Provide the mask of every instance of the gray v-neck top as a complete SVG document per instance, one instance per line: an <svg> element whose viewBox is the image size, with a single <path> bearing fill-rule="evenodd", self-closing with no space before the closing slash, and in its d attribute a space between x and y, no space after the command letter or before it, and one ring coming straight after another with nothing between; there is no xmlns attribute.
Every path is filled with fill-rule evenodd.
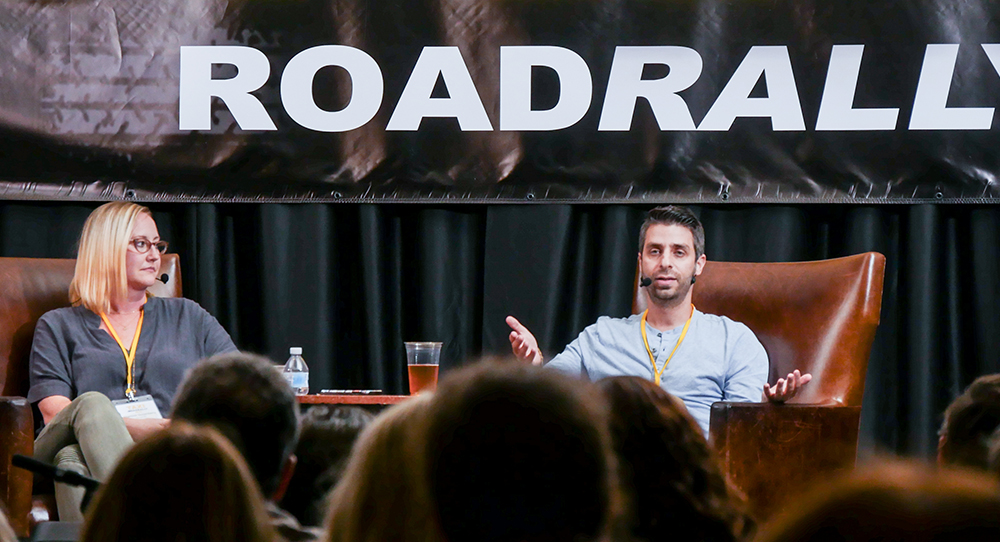
<svg viewBox="0 0 1000 542"><path fill-rule="evenodd" d="M43 315L36 326L29 363L30 388L27 399L32 404L54 394L72 399L85 392L98 391L113 400L123 399L126 385L126 364L122 350L108 332L100 329L101 317L83 306L77 306L53 310ZM151 297L144 306L144 320L139 339L133 372L138 396L151 394L163 417L169 416L172 399L186 371L200 360L213 355L237 350L229 335L216 319L195 302L187 299Z"/></svg>

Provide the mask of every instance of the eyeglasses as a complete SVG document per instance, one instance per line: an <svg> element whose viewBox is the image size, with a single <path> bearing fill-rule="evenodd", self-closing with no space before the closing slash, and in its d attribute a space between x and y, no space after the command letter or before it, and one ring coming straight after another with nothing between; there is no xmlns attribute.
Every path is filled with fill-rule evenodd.
<svg viewBox="0 0 1000 542"><path fill-rule="evenodd" d="M168 242L162 241L152 242L142 236L131 240L129 244L138 254L145 254L149 252L151 248L155 248L160 254L166 253L168 248Z"/></svg>

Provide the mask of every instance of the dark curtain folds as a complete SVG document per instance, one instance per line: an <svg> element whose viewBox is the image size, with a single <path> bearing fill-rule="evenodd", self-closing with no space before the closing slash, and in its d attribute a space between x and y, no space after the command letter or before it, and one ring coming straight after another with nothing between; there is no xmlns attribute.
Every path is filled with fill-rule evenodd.
<svg viewBox="0 0 1000 542"><path fill-rule="evenodd" d="M513 314L534 331L545 353L555 354L600 315L624 316L629 313L637 250L637 232L647 206L581 205L518 205L158 204L152 206L162 235L181 256L185 293L218 317L240 347L283 362L289 346L302 346L311 369L311 388L380 388L391 394L407 391L403 340L444 341L442 367L445 372L480 354L509 352L504 316ZM777 206L695 206L706 227L709 259L740 261L791 261L829 258L873 250L887 255L882 317L869 365L862 421L863 453L890 452L932 456L942 409L977 375L999 371L1000 207L932 205L865 206L821 205ZM0 203L0 256L72 257L81 226L94 204Z"/></svg>

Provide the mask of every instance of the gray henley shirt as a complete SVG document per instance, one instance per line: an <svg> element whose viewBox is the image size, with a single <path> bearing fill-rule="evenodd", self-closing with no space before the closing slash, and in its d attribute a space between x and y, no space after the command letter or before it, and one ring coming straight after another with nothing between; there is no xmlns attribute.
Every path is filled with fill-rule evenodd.
<svg viewBox="0 0 1000 542"><path fill-rule="evenodd" d="M770 369L766 350L747 326L723 316L708 314L695 310L687 335L662 374L661 385L665 390L683 401L691 415L708 435L711 404L718 401L759 402ZM596 323L589 326L561 353L547 363L549 367L593 381L612 376L634 376L653 379L654 373L641 334L641 314L626 318L600 317ZM647 339L659 369L676 345L683 326L662 332L647 324Z"/></svg>

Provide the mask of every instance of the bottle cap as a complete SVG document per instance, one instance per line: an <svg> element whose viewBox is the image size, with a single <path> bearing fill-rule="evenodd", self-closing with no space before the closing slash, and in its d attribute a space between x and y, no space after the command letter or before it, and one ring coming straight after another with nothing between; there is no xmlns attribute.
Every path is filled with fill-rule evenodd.
<svg viewBox="0 0 1000 542"><path fill-rule="evenodd" d="M290 347L289 350L290 355L301 355L302 353L302 348L300 347Z"/></svg>

